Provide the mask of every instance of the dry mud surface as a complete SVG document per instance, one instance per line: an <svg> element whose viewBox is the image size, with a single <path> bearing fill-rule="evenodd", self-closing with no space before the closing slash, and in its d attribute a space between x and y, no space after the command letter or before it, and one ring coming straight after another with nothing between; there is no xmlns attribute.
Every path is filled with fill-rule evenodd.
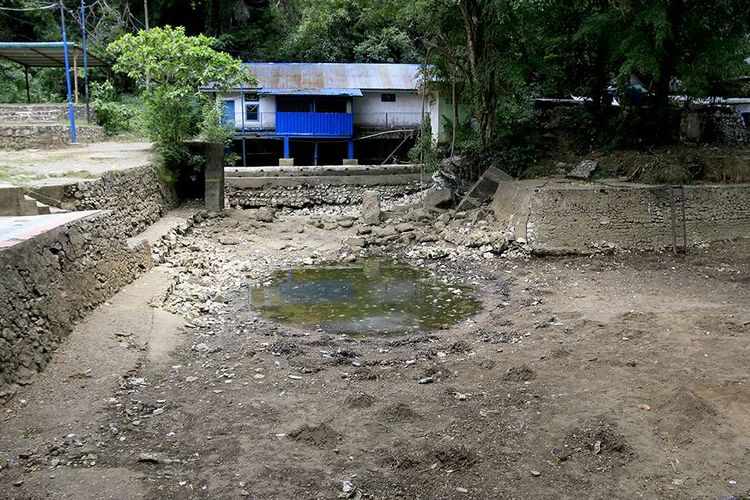
<svg viewBox="0 0 750 500"><path fill-rule="evenodd" d="M163 263L98 309L68 340L47 370L3 408L0 424L0 498L252 498L256 499L357 498L385 499L512 498L749 498L750 492L750 250L747 241L697 249L685 256L633 253L550 259L464 256L414 262L474 286L483 308L479 314L450 328L419 334L357 338L266 323L247 305L248 286L262 281L273 270L291 263L345 258L341 241L356 230L289 214L265 224L240 211L204 221L179 239Z"/></svg>

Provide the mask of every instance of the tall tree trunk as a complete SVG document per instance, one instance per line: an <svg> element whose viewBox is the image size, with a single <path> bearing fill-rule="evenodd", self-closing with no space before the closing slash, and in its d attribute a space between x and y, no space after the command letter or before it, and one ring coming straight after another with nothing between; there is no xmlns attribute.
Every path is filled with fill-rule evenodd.
<svg viewBox="0 0 750 500"><path fill-rule="evenodd" d="M659 62L659 74L654 85L655 105L655 109L658 119L664 123L668 123L670 109L669 94L671 81L676 71L676 61L685 9L684 0L670 0L667 5L667 20L670 27L670 32L664 41L662 53ZM668 127L660 127L665 132L669 132Z"/></svg>

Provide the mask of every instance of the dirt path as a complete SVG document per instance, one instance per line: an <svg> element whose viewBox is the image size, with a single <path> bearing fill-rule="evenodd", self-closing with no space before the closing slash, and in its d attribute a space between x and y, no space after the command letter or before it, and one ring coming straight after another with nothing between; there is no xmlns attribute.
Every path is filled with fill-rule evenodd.
<svg viewBox="0 0 750 500"><path fill-rule="evenodd" d="M474 259L464 258L418 261L435 272L473 283L484 309L470 320L440 331L401 336L356 338L265 323L247 304L247 286L263 281L273 269L296 263L350 258L340 242L357 231L335 215L287 215L270 224L256 221L251 212L231 212L228 217L205 220L180 241L167 261L102 307L74 333L48 370L4 408L0 439L4 467L0 472L0 489L11 498L375 498L741 498L750 496L750 389L748 382L750 318L750 248L746 242L697 250L686 256L635 254L540 260ZM188 319L183 330L173 312ZM401 255L387 247L379 253Z"/></svg>

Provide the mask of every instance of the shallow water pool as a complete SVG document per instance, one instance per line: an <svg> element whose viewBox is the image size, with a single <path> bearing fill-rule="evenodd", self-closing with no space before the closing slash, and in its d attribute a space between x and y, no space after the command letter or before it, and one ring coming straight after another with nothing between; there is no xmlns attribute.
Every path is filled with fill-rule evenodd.
<svg viewBox="0 0 750 500"><path fill-rule="evenodd" d="M391 333L432 330L454 324L477 311L478 304L471 295L471 290L463 285L447 283L428 271L390 261L368 259L348 265L307 266L279 271L264 285L251 290L250 299L252 306L267 320L308 328L320 328L328 332L354 334Z"/></svg>

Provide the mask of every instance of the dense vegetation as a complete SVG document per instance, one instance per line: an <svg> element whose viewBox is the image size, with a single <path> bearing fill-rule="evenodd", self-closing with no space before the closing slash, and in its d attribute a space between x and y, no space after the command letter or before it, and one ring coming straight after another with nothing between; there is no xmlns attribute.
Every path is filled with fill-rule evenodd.
<svg viewBox="0 0 750 500"><path fill-rule="evenodd" d="M590 96L585 115L581 117L582 142L593 147L618 145L631 136L658 142L669 141L672 125L668 95L676 93L694 97L714 95L748 95L739 77L750 74L746 60L750 55L750 0L364 0L149 0L149 26L184 26L187 34L213 36L216 48L243 60L410 62L432 64L448 93L455 93L470 111L467 121L454 120L451 149L472 158L478 170L487 160L499 160L519 174L537 155L539 134L531 133L538 121L532 97ZM143 3L123 0L87 0L86 19L93 48L101 51L120 36L144 28ZM27 12L0 11L0 40L58 40L57 10ZM59 94L63 86L53 78L55 70L35 71L31 86L37 99ZM627 125L607 111L615 94L625 103L646 103L647 112L629 114ZM69 0L71 38L78 39L77 4ZM3 87L1 99L22 100L22 86ZM19 82L18 70L4 63L0 68L6 81ZM3 0L2 5L18 7L42 4L41 0ZM115 87L128 91L133 82L121 77Z"/></svg>

